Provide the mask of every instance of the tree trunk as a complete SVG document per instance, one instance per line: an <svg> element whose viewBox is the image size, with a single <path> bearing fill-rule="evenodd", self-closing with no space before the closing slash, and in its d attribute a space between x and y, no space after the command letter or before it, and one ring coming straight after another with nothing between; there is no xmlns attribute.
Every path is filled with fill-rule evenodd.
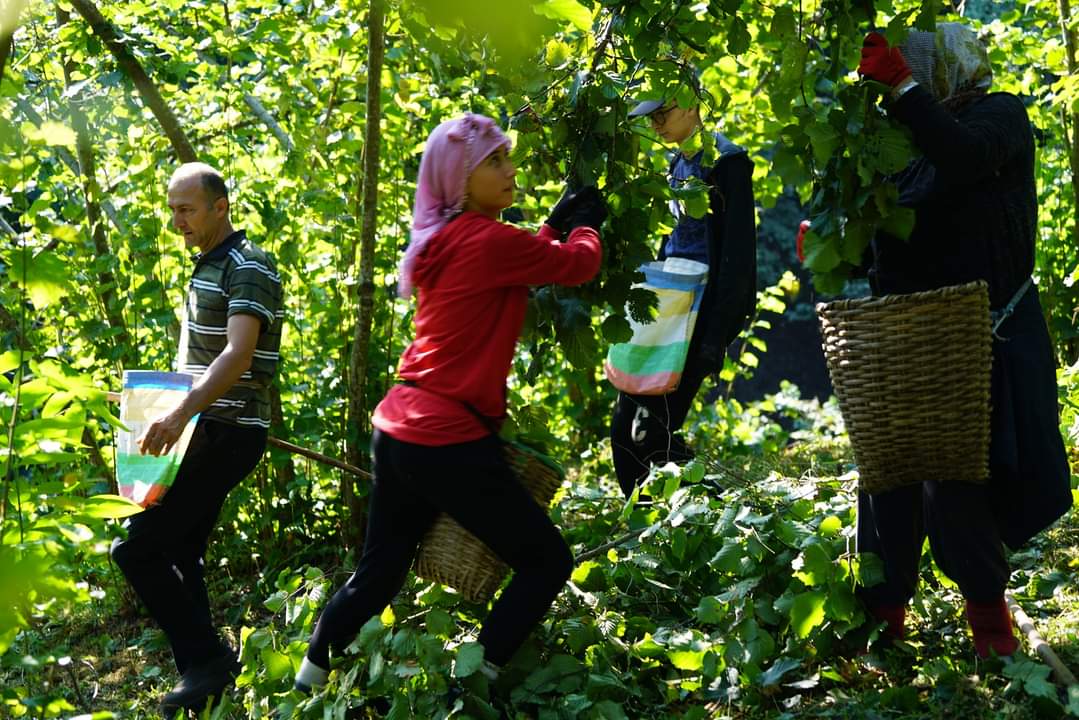
<svg viewBox="0 0 1079 720"><path fill-rule="evenodd" d="M197 154L185 134L179 120L165 102L160 93L141 65L119 37L116 31L100 12L91 0L70 0L71 4L90 26L93 32L109 48L123 72L131 79L143 100L151 110L158 121L173 147L179 160L184 163L197 161Z"/></svg>
<svg viewBox="0 0 1079 720"><path fill-rule="evenodd" d="M271 416L271 427L275 430L274 435L278 437L289 437L284 420L280 389L275 381L270 386ZM295 482L295 468L291 454L287 454L284 463L280 468L276 468L274 473L275 481L275 488L280 497L287 497L289 487Z"/></svg>
<svg viewBox="0 0 1079 720"><path fill-rule="evenodd" d="M94 264L105 265L97 269L98 289L109 326L116 331L115 340L117 351L115 359L122 368L127 366L131 351L131 338L126 326L116 291L118 284L110 267L114 264L107 259L114 258L108 243L107 229L99 201L102 197L102 190L96 178L96 163L88 120L76 96L69 97L69 115L76 134L76 147L79 171L86 209L87 220L95 254ZM65 60L63 66L65 85L69 90L72 86L71 75L77 65L72 61ZM57 8L58 25L63 26L69 22L70 17L67 11Z"/></svg>
<svg viewBox="0 0 1079 720"><path fill-rule="evenodd" d="M109 198L98 195L99 205L121 236L127 236L128 228L119 215ZM45 121L24 98L19 97L15 98L16 108L32 123L39 126ZM53 149L68 168L76 175L80 174L79 164L75 157L64 146L58 146Z"/></svg>
<svg viewBox="0 0 1079 720"><path fill-rule="evenodd" d="M5 28L0 29L0 82L2 82L7 63L13 49L13 34L14 26L11 29Z"/></svg>
<svg viewBox="0 0 1079 720"><path fill-rule="evenodd" d="M0 25L0 83L2 81L7 64L14 47L14 33L18 26L21 14L28 0L10 0L1 6L11 19L10 24Z"/></svg>
<svg viewBox="0 0 1079 720"><path fill-rule="evenodd" d="M371 0L368 13L368 52L366 98L366 120L364 150L364 170L362 188L362 217L356 311L356 324L350 359L349 386L349 422L346 447L348 462L359 467L368 467L361 445L361 437L368 434L369 420L365 387L367 382L368 348L371 331L374 300L374 260L380 159L381 79L384 50L384 0ZM366 507L356 496L354 478L343 475L343 493L349 508L350 527L358 531L362 529ZM363 539L359 533L356 540Z"/></svg>
<svg viewBox="0 0 1079 720"><path fill-rule="evenodd" d="M1079 186L1077 182L1079 178L1079 113L1075 112L1068 113L1065 108L1064 113L1070 120L1071 130L1068 149L1072 181L1074 207L1073 228L1073 246L1079 246ZM1066 51L1067 63L1067 68L1069 75L1074 76L1079 72L1079 61L1076 56L1076 36L1070 25L1071 13L1070 0L1058 0L1061 26Z"/></svg>

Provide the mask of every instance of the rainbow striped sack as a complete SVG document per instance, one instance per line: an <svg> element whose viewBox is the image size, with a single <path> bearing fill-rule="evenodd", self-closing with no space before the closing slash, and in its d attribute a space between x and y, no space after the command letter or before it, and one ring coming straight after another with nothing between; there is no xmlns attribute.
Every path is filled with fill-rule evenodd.
<svg viewBox="0 0 1079 720"><path fill-rule="evenodd" d="M684 258L668 258L642 265L640 269L645 274L645 282L637 286L652 290L658 297L657 317L649 323L641 324L628 317L634 334L629 342L611 345L605 365L606 376L615 387L624 392L639 395L662 395L675 390L679 384L708 276L708 265Z"/></svg>
<svg viewBox="0 0 1079 720"><path fill-rule="evenodd" d="M190 420L177 443L167 453L157 456L140 454L136 441L153 421L173 410L184 398L192 386L194 376L184 373L129 370L123 372L123 386L121 396L120 418L125 428L117 432L116 453L116 473L119 494L146 508L159 502L173 483L197 422L198 414Z"/></svg>

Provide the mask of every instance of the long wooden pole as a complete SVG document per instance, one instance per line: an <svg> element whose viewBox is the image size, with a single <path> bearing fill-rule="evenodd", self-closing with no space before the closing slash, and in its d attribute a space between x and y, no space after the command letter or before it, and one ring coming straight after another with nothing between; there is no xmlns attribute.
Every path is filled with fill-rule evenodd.
<svg viewBox="0 0 1079 720"><path fill-rule="evenodd" d="M1038 632L1032 620L1023 610L1011 593L1006 593L1005 598L1016 624L1025 635L1031 646L1043 660L1052 670L1057 682L1065 686L1074 685L1078 682L1074 674L1064 664Z"/></svg>
<svg viewBox="0 0 1079 720"><path fill-rule="evenodd" d="M307 457L321 463L332 466L368 480L372 479L372 474L354 465L295 444L272 436L268 438L268 443L291 453ZM121 393L109 391L107 395L107 401L115 403L120 403Z"/></svg>

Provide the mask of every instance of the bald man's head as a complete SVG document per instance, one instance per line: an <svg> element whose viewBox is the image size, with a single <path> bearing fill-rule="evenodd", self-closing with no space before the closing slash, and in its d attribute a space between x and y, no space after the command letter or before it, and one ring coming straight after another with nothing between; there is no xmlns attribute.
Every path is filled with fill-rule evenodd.
<svg viewBox="0 0 1079 720"><path fill-rule="evenodd" d="M205 194L208 203L212 204L218 199L223 197L228 204L228 191L224 178L220 172L208 164L200 162L184 163L174 172L170 179L169 184L170 189L179 183L190 180L195 179Z"/></svg>
<svg viewBox="0 0 1079 720"><path fill-rule="evenodd" d="M182 165L173 173L168 186L168 205L172 213L173 226L184 236L185 244L191 248L197 248L204 253L215 247L233 232L229 217L229 203L226 186L222 176L215 168L203 163L187 163Z"/></svg>

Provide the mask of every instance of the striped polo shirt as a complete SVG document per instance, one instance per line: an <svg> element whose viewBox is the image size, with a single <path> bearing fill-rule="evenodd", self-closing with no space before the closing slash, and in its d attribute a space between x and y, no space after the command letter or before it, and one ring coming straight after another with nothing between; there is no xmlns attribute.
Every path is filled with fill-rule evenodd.
<svg viewBox="0 0 1079 720"><path fill-rule="evenodd" d="M227 345L227 319L237 313L253 315L262 321L251 368L242 375L240 380L212 404L202 415L236 425L268 428L270 424L269 388L277 369L284 310L281 281L272 256L248 240L244 231L236 231L209 252L198 256L185 299L177 364L179 370L200 377Z"/></svg>

